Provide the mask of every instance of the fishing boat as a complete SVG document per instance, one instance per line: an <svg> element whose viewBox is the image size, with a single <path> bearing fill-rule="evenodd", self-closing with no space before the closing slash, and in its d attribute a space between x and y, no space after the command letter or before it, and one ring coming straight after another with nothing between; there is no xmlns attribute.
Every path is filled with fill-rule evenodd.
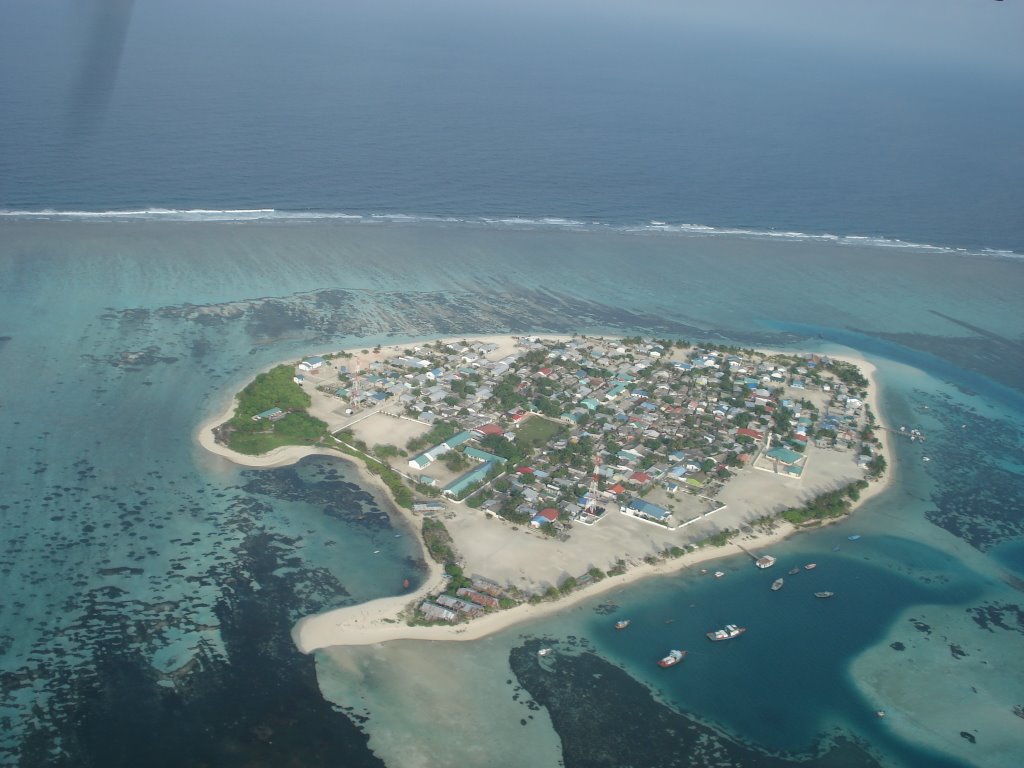
<svg viewBox="0 0 1024 768"><path fill-rule="evenodd" d="M403 589L408 589L410 585L410 582L408 578L404 578L402 584Z"/></svg>
<svg viewBox="0 0 1024 768"><path fill-rule="evenodd" d="M789 575L795 575L799 573L800 569L799 567L794 567L789 570Z"/></svg>
<svg viewBox="0 0 1024 768"><path fill-rule="evenodd" d="M849 541L856 541L860 539L862 535L858 534L854 534L847 537Z"/></svg>
<svg viewBox="0 0 1024 768"><path fill-rule="evenodd" d="M809 563L805 565L804 564L804 569L807 570L812 570L817 567L817 563Z"/></svg>
<svg viewBox="0 0 1024 768"><path fill-rule="evenodd" d="M738 626L733 624L730 624L721 629L706 633L706 637L713 642L717 642L737 637L745 632L747 628Z"/></svg>
<svg viewBox="0 0 1024 768"><path fill-rule="evenodd" d="M551 655L553 652L553 648L545 647L538 650L537 655L540 657L545 657Z"/></svg>
<svg viewBox="0 0 1024 768"><path fill-rule="evenodd" d="M723 577L725 573L721 571L715 571L714 575L715 579Z"/></svg>
<svg viewBox="0 0 1024 768"><path fill-rule="evenodd" d="M878 718L883 718L886 716L886 712L883 710L877 710L874 715Z"/></svg>
<svg viewBox="0 0 1024 768"><path fill-rule="evenodd" d="M657 662L659 667L666 668L674 666L682 661L688 653L684 650L677 650L673 649L664 657Z"/></svg>
<svg viewBox="0 0 1024 768"><path fill-rule="evenodd" d="M814 596L818 598L831 598L834 594L834 592L828 591L824 591L820 592L814 592Z"/></svg>
<svg viewBox="0 0 1024 768"><path fill-rule="evenodd" d="M777 591L783 587L784 582L783 578L778 578L772 582L771 587L771 591Z"/></svg>
<svg viewBox="0 0 1024 768"><path fill-rule="evenodd" d="M627 619L623 619L616 622L614 626L616 630L623 630L630 626L631 620Z"/></svg>

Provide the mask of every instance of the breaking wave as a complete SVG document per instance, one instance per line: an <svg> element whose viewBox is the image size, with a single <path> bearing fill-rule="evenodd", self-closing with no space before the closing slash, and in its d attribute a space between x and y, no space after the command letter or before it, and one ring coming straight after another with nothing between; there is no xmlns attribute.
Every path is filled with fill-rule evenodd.
<svg viewBox="0 0 1024 768"><path fill-rule="evenodd" d="M0 219L68 221L75 220L102 221L135 221L144 220L186 222L321 221L326 220L356 224L423 224L485 226L510 229L539 229L680 235L706 237L738 237L755 239L822 242L845 246L876 247L1005 259L1024 259L1024 254L1004 249L975 249L927 244L882 237L734 227L720 227L698 224L654 221L638 224L618 224L553 217L526 217L450 216L392 213L361 213L308 210L283 210L271 208L203 209L146 208L101 211L44 209L38 210L22 210L0 209Z"/></svg>

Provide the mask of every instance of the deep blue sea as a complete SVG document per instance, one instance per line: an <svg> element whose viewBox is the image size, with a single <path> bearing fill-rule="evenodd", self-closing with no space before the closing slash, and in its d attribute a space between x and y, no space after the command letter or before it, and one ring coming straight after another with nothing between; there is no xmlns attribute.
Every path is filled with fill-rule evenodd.
<svg viewBox="0 0 1024 768"><path fill-rule="evenodd" d="M1022 644L1024 640L1024 312L1024 6L1013 2L729 3L354 2L241 0L7 0L0 9L0 765L26 766L613 765L1016 766L1024 747ZM859 351L879 367L884 420L925 430L927 445L897 441L896 485L837 527L790 539L775 554L789 563L811 560L842 600L809 603L787 588L772 602L746 561L722 562L730 577L714 583L691 572L645 582L474 644L399 643L298 655L288 631L302 615L395 593L423 572L415 540L343 462L316 458L282 470L243 470L203 453L194 434L260 368L311 352L428 337L543 331L643 334L824 352ZM731 620L753 627L739 642L704 646L688 639ZM650 661L680 642L693 648L685 664L666 677ZM536 661L539 642L559 649L549 664ZM612 616L629 614L631 632L614 633Z"/></svg>

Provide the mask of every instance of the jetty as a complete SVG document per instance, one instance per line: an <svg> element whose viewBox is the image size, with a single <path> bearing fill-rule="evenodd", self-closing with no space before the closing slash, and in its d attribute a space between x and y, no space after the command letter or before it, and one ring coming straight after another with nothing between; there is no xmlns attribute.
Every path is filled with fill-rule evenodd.
<svg viewBox="0 0 1024 768"><path fill-rule="evenodd" d="M737 544L738 548L746 554L751 557L757 567L763 569L768 568L775 564L776 558L770 555L762 555L760 556L752 552L741 545Z"/></svg>

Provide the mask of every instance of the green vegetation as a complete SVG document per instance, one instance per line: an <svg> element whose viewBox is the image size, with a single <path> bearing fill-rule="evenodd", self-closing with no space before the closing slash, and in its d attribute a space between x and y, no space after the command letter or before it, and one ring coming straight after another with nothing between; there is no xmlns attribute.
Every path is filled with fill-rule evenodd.
<svg viewBox="0 0 1024 768"><path fill-rule="evenodd" d="M867 464L868 475L873 478L881 477L884 473L887 467L886 459L880 454L876 454Z"/></svg>
<svg viewBox="0 0 1024 768"><path fill-rule="evenodd" d="M863 480L858 480L840 489L822 494L803 507L789 509L780 514L783 519L795 525L805 524L809 522L840 517L847 513L851 505L851 501L859 498L860 491L869 485Z"/></svg>
<svg viewBox="0 0 1024 768"><path fill-rule="evenodd" d="M739 531L727 528L695 543L696 546L701 548L705 546L721 547L727 545L732 537L737 535Z"/></svg>
<svg viewBox="0 0 1024 768"><path fill-rule="evenodd" d="M238 395L238 406L235 414L230 423L242 429L242 424L234 423L246 421L257 424L251 421L252 417L271 408L278 407L286 411L304 411L311 403L311 397L293 380L294 370L291 366L282 364L264 373L257 375Z"/></svg>
<svg viewBox="0 0 1024 768"><path fill-rule="evenodd" d="M292 412L276 422L250 422L253 426L262 427L264 431L254 431L250 429L231 431L228 440L229 447L237 452L249 455L260 455L280 446L291 445L311 445L320 442L327 434L327 424L305 413Z"/></svg>
<svg viewBox="0 0 1024 768"><path fill-rule="evenodd" d="M556 435L565 429L564 425L533 414L522 422L516 434L515 442L523 453L529 453L545 445Z"/></svg>
<svg viewBox="0 0 1024 768"><path fill-rule="evenodd" d="M438 421L426 434L413 438L408 441L406 446L407 450L413 453L418 453L425 449L441 443L459 432L459 426L455 422L445 421Z"/></svg>
<svg viewBox="0 0 1024 768"><path fill-rule="evenodd" d="M851 387L857 387L865 390L868 386L868 381L861 372L858 366L844 361L831 360L826 369L832 373L842 382Z"/></svg>
<svg viewBox="0 0 1024 768"><path fill-rule="evenodd" d="M444 524L440 521L428 518L424 518L422 525L422 535L427 551L433 560L446 566L452 565L457 567L457 557L453 547L453 541Z"/></svg>
<svg viewBox="0 0 1024 768"><path fill-rule="evenodd" d="M327 435L327 424L310 416L306 411L311 402L310 395L293 381L294 371L290 365L279 365L267 372L260 374L238 394L235 415L222 428L228 446L235 451L250 455L261 454L283 445L308 445L317 443ZM253 416L276 407L288 413L277 421L262 420L253 422Z"/></svg>

